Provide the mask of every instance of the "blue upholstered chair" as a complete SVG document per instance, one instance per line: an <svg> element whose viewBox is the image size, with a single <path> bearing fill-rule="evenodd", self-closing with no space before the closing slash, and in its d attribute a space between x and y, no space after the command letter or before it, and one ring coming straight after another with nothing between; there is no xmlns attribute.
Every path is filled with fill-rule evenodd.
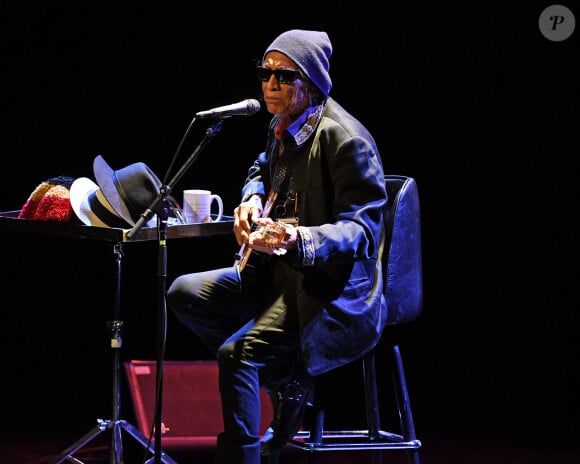
<svg viewBox="0 0 580 464"><path fill-rule="evenodd" d="M385 226L386 238L383 259L384 290L388 306L388 323L381 341L377 347L361 359L363 372L364 402L366 409L366 430L325 430L325 412L329 412L329 408L340 408L340 405L332 404L328 390L329 385L320 382L317 386L310 416L310 423L304 423L301 431L290 441L289 445L311 453L309 460L314 463L322 451L343 451L370 450L374 463L381 463L384 450L405 450L409 464L419 464L419 450L422 444L416 437L414 423L400 349L396 339L391 338L389 332L397 330L397 326L406 325L421 314L423 301L420 204L416 182L413 178L400 175L385 175L388 194L388 205L385 212ZM387 394L394 397L397 418L391 418L390 424L396 423L395 432L381 429L381 409L378 401L385 402ZM379 350L389 365L394 388L379 388L375 363Z"/></svg>

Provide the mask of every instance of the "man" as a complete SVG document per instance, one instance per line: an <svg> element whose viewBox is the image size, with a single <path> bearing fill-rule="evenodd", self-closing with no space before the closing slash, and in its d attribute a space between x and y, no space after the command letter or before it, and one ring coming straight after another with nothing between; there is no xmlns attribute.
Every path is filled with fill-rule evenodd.
<svg viewBox="0 0 580 464"><path fill-rule="evenodd" d="M218 436L217 463L259 464L260 456L274 453L291 439L300 426L308 400L312 394L316 376L358 359L375 346L385 325L387 308L382 292L380 259L382 240L382 217L387 198L382 162L373 138L364 126L329 96L332 85L329 69L332 45L326 32L294 29L282 33L267 48L257 69L267 110L273 115L268 130L266 147L250 168L242 192L242 203L234 210L234 233L241 250L235 266L180 276L171 284L167 295L168 303L180 321L188 327L217 354L224 424L224 431ZM261 440L259 433L260 411L259 386L264 385L271 395L275 411L271 427Z"/></svg>

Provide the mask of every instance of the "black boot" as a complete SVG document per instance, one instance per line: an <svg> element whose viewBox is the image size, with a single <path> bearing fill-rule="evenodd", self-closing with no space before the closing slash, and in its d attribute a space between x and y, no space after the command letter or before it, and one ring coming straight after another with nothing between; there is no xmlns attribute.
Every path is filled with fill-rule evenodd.
<svg viewBox="0 0 580 464"><path fill-rule="evenodd" d="M302 423L308 403L311 401L314 390L315 382L314 378L303 372L298 376L291 379L287 384L274 394L275 395L272 399L274 408L274 416L271 425L265 433L261 440L261 451L262 455L271 455L288 443L298 431Z"/></svg>

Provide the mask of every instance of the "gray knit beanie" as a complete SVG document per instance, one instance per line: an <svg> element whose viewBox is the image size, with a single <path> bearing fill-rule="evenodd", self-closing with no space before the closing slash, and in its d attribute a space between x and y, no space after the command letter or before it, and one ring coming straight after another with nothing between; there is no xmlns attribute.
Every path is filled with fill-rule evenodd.
<svg viewBox="0 0 580 464"><path fill-rule="evenodd" d="M285 32L279 35L269 46L263 56L263 59L269 51L277 51L282 53L294 61L304 73L323 93L327 98L332 86L332 82L329 73L329 59L332 53L332 45L326 32L294 29Z"/></svg>

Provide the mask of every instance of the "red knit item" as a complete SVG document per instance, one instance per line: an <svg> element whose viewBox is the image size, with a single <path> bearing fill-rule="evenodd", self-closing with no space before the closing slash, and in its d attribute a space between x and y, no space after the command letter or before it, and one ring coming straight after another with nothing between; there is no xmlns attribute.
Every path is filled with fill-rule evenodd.
<svg viewBox="0 0 580 464"><path fill-rule="evenodd" d="M42 221L53 221L66 222L70 221L73 216L73 212L70 200L70 191L65 185L56 185L48 181L41 183L32 193L21 210L18 217L24 219Z"/></svg>

